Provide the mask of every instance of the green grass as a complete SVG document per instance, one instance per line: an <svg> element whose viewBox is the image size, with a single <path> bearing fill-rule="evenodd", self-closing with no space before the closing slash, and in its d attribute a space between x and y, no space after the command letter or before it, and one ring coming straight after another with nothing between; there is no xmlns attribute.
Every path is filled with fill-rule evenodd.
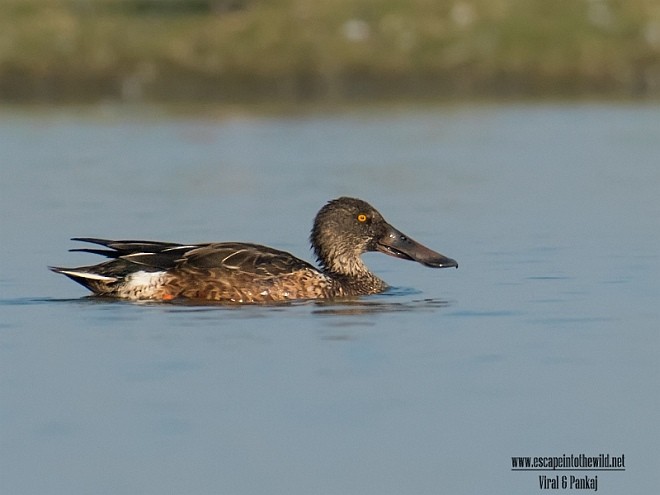
<svg viewBox="0 0 660 495"><path fill-rule="evenodd" d="M156 101L339 101L468 96L658 96L660 92L660 4L653 0L314 0L3 0L0 4L0 99L7 101L92 101L111 98Z"/></svg>

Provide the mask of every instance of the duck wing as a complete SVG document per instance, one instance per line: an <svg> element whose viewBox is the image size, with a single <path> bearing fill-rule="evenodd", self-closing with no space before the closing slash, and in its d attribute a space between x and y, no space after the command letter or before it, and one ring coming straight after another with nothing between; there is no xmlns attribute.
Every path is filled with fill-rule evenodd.
<svg viewBox="0 0 660 495"><path fill-rule="evenodd" d="M186 253L199 247L201 245L188 245L166 242L135 240L113 240L94 238L75 238L71 240L86 242L103 246L109 249L85 248L71 249L72 252L85 252L125 261L131 264L140 265L140 269L149 271L173 269Z"/></svg>
<svg viewBox="0 0 660 495"><path fill-rule="evenodd" d="M176 270L189 271L210 271L235 276L243 275L263 279L275 278L293 273L302 270L309 270L318 271L315 267L287 252L257 244L245 243L227 242L223 243L212 243L199 246L186 252L177 263Z"/></svg>
<svg viewBox="0 0 660 495"><path fill-rule="evenodd" d="M290 274L297 271L310 269L316 271L315 267L287 252L257 244L233 242L193 244L181 244L166 242L135 240L112 240L93 238L73 238L76 240L99 245L108 249L87 248L75 249L71 251L93 253L137 265L134 269L140 269L148 271L193 272L214 272L216 276L225 273L232 276L246 275L262 278L270 278Z"/></svg>

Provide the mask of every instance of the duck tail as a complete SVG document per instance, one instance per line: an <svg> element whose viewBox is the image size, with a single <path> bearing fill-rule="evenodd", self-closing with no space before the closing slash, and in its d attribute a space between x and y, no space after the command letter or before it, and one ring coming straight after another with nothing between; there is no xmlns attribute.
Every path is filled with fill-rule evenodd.
<svg viewBox="0 0 660 495"><path fill-rule="evenodd" d="M112 286L120 280L116 277L104 275L97 272L99 265L86 267L70 268L56 267L50 266L49 269L56 273L62 274L85 287L96 294L106 294L112 291Z"/></svg>

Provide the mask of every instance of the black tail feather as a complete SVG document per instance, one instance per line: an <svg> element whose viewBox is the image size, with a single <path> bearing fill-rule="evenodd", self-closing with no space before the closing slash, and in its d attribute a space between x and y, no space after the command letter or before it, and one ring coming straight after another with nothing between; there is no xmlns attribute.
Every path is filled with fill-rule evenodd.
<svg viewBox="0 0 660 495"><path fill-rule="evenodd" d="M111 258L117 258L121 256L121 254L119 251L111 250L96 249L86 248L78 248L76 249L69 249L69 252L82 252L99 255Z"/></svg>
<svg viewBox="0 0 660 495"><path fill-rule="evenodd" d="M78 276L82 273L92 274L97 277L104 276L119 278L136 271L156 271L172 269L189 250L199 247L199 245L187 245L165 242L137 240L111 240L98 238L78 237L71 240L90 243L105 247L106 249L89 247L71 249L72 252L83 252L103 256L111 259L98 265L72 269L55 267L50 269L56 272L66 275L80 283L84 283L74 277ZM73 274L69 272L79 272Z"/></svg>
<svg viewBox="0 0 660 495"><path fill-rule="evenodd" d="M112 240L97 238L78 237L71 240L100 245L108 248L113 251L87 248L72 249L71 251L86 252L114 258L136 253L157 253L182 246L181 244L155 241L133 240Z"/></svg>

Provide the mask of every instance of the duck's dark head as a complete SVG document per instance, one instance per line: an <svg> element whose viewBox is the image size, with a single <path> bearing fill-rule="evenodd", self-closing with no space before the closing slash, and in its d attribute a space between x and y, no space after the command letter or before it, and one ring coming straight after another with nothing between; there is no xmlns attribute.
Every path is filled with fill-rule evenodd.
<svg viewBox="0 0 660 495"><path fill-rule="evenodd" d="M418 262L426 266L435 268L454 267L459 266L456 261L432 250L415 241L390 225L374 207L359 199L342 197L329 202L320 210L315 219L311 237L312 246L320 264L329 271L343 275L356 276L368 272L360 257L363 252L378 251L399 258Z"/></svg>

